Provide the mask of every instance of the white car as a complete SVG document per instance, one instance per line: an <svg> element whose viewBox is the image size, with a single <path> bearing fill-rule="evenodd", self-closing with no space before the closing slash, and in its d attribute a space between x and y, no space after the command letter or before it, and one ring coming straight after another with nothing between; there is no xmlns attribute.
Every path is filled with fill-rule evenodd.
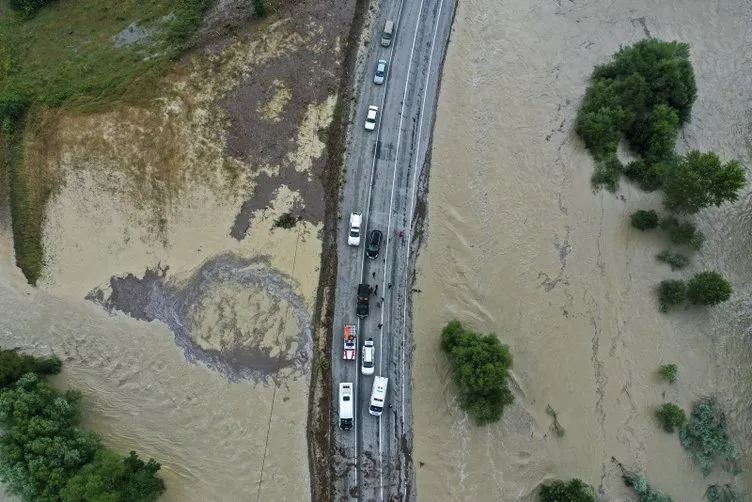
<svg viewBox="0 0 752 502"><path fill-rule="evenodd" d="M353 246L359 246L361 238L362 213L350 213L350 227L348 237L348 245Z"/></svg>
<svg viewBox="0 0 752 502"><path fill-rule="evenodd" d="M384 83L387 70L387 61L382 59L378 61L377 66L374 77L374 84L380 85Z"/></svg>
<svg viewBox="0 0 752 502"><path fill-rule="evenodd" d="M374 105L370 105L368 109L367 115L365 123L365 129L369 131L375 130L378 111L378 107Z"/></svg>
<svg viewBox="0 0 752 502"><path fill-rule="evenodd" d="M374 372L374 366L375 351L374 342L372 338L368 338L364 343L362 348L361 367L361 371L363 375L372 375Z"/></svg>

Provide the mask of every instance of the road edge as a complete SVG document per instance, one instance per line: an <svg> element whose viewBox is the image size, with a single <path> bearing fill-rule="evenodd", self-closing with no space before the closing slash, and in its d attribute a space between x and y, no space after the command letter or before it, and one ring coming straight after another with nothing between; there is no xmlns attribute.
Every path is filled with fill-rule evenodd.
<svg viewBox="0 0 752 502"><path fill-rule="evenodd" d="M334 454L331 415L332 404L331 377L331 366L332 335L338 262L337 255L337 228L339 220L339 203L349 125L355 100L354 95L357 77L357 60L361 37L371 0L355 0L355 9L347 40L337 99L326 143L327 159L327 168L322 177L324 192L325 212L319 280L312 321L313 326L314 346L309 395L307 427L309 470L312 501L332 501L334 497L333 486L334 464L331 460Z"/></svg>
<svg viewBox="0 0 752 502"><path fill-rule="evenodd" d="M411 224L414 228L412 235L412 250L408 259L408 274L410 286L410 292L407 297L407 322L409 326L406 351L408 383L410 390L409 397L407 404L409 411L405 410L403 414L402 436L400 442L401 463L404 467L406 478L405 500L412 502L417 501L417 475L414 463L414 449L412 419L413 413L412 398L413 378L412 369L415 344L413 333L413 293L417 280L416 264L420 253L425 245L430 224L428 217L430 178L434 133L441 93L443 70L452 36L452 32L460 0L451 0L452 12L447 35L442 52L442 56L437 69L438 74L435 100L432 104L434 111L430 127L431 132L427 143L425 156L417 182L417 192L414 215ZM404 426L409 423L409 427Z"/></svg>

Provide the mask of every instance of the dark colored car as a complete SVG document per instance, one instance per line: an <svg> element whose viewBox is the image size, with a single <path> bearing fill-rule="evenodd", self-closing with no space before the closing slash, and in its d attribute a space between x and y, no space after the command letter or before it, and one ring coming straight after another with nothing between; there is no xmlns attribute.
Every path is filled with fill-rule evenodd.
<svg viewBox="0 0 752 502"><path fill-rule="evenodd" d="M369 313L369 301L370 293L368 284L360 284L358 287L356 314L360 319L367 317Z"/></svg>
<svg viewBox="0 0 752 502"><path fill-rule="evenodd" d="M367 257L371 259L375 259L379 256L380 248L383 236L382 232L378 230L374 230L370 232L370 233L366 247L366 253Z"/></svg>

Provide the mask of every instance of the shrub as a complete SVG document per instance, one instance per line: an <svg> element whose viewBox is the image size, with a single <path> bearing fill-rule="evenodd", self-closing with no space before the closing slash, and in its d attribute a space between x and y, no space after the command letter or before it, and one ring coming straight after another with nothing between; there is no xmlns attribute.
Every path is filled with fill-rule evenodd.
<svg viewBox="0 0 752 502"><path fill-rule="evenodd" d="M698 251L703 245L705 238L702 232L698 231L693 223L679 220L673 216L668 216L661 221L660 226L668 234L669 238L674 244L681 245L686 245Z"/></svg>
<svg viewBox="0 0 752 502"><path fill-rule="evenodd" d="M660 188L662 183L658 170L655 164L649 164L643 160L637 160L629 163L624 169L624 173L628 178L634 182L643 190L647 192L651 192Z"/></svg>
<svg viewBox="0 0 752 502"><path fill-rule="evenodd" d="M672 499L661 492L651 487L645 477L634 474L626 474L623 476L625 484L633 489L638 495L640 502L672 502Z"/></svg>
<svg viewBox="0 0 752 502"><path fill-rule="evenodd" d="M596 166L596 170L591 178L591 183L595 188L604 187L610 192L614 193L618 190L619 182L623 168L622 164L615 155L611 155L608 159Z"/></svg>
<svg viewBox="0 0 752 502"><path fill-rule="evenodd" d="M452 369L453 380L458 389L460 406L474 416L478 425L498 421L501 417L505 406L513 403L513 396L507 385L508 371L512 366L512 357L507 346L501 343L494 334L483 335L464 329L459 321L453 320L442 330L440 347L448 356Z"/></svg>
<svg viewBox="0 0 752 502"><path fill-rule="evenodd" d="M706 475L713 470L717 458L721 457L725 462L732 463L736 460L737 454L729 435L725 414L718 406L715 400L711 398L703 398L694 404L688 425L680 431L680 440L683 447L693 453L702 470Z"/></svg>
<svg viewBox="0 0 752 502"><path fill-rule="evenodd" d="M253 0L253 6L254 14L258 17L262 17L266 15L267 11L267 4L266 0Z"/></svg>
<svg viewBox="0 0 752 502"><path fill-rule="evenodd" d="M678 368L676 364L670 364L666 365L661 365L659 372L663 380L671 384L675 383L677 378Z"/></svg>
<svg viewBox="0 0 752 502"><path fill-rule="evenodd" d="M743 498L740 496L728 485L721 486L716 484L709 486L705 493L705 497L708 502L743 502Z"/></svg>
<svg viewBox="0 0 752 502"><path fill-rule="evenodd" d="M213 4L215 0L177 0L177 4L175 10L175 18L171 25L167 38L168 42L180 46L184 46L189 38L201 24L206 13Z"/></svg>
<svg viewBox="0 0 752 502"><path fill-rule="evenodd" d="M672 307L681 304L686 299L687 293L687 289L683 280L672 280L663 280L659 286L659 303L662 312L666 312Z"/></svg>
<svg viewBox="0 0 752 502"><path fill-rule="evenodd" d="M731 296L732 292L731 284L717 272L713 271L705 271L695 275L688 283L686 293L687 298L691 303L705 305L713 306L728 300Z"/></svg>
<svg viewBox="0 0 752 502"><path fill-rule="evenodd" d="M274 223L274 226L282 228L287 229L294 227L297 221L291 212L282 214Z"/></svg>
<svg viewBox="0 0 752 502"><path fill-rule="evenodd" d="M670 265L672 270L678 270L682 269L688 265L689 261L689 257L683 254L679 253L672 252L671 250L665 250L655 256L660 261Z"/></svg>
<svg viewBox="0 0 752 502"><path fill-rule="evenodd" d="M34 373L44 375L59 374L62 364L59 358L55 357L43 358L37 358L10 350L0 350L0 388L5 388L13 384L23 375L27 373Z"/></svg>
<svg viewBox="0 0 752 502"><path fill-rule="evenodd" d="M678 406L672 403L665 403L657 410L657 415L660 420L665 431L669 433L673 433L675 429L681 429L687 421L686 413Z"/></svg>
<svg viewBox="0 0 752 502"><path fill-rule="evenodd" d="M703 153L695 150L682 157L671 167L662 169L660 174L663 180L664 204L667 209L675 212L693 214L710 205L720 206L725 201L737 201L740 191L746 184L746 174L744 169L736 159L723 165L717 155L713 152Z"/></svg>
<svg viewBox="0 0 752 502"><path fill-rule="evenodd" d="M540 494L540 498L541 502L596 502L593 488L579 479L573 479L568 482L559 480L555 480L542 486Z"/></svg>
<svg viewBox="0 0 752 502"><path fill-rule="evenodd" d="M656 228L659 223L659 218L657 214L654 210L637 210L630 217L632 226L643 231Z"/></svg>
<svg viewBox="0 0 752 502"><path fill-rule="evenodd" d="M23 17L30 18L39 10L46 5L52 3L53 0L9 0L10 7L20 13Z"/></svg>

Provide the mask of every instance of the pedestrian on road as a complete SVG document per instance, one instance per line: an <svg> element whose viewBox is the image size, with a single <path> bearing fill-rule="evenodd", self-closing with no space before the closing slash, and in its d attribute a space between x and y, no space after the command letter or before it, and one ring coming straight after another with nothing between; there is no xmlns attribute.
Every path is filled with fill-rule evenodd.
<svg viewBox="0 0 752 502"><path fill-rule="evenodd" d="M391 410L393 407L393 406L390 402L389 407Z"/></svg>
<svg viewBox="0 0 752 502"><path fill-rule="evenodd" d="M372 276L375 280L375 274L376 276L375 271L372 272Z"/></svg>
<svg viewBox="0 0 752 502"><path fill-rule="evenodd" d="M381 308L381 302L378 302L377 305L378 308Z"/></svg>
<svg viewBox="0 0 752 502"><path fill-rule="evenodd" d="M381 329L383 325L382 323L379 323L378 326L379 329Z"/></svg>
<svg viewBox="0 0 752 502"><path fill-rule="evenodd" d="M392 285L390 282L388 285L388 289L391 289Z"/></svg>
<svg viewBox="0 0 752 502"><path fill-rule="evenodd" d="M381 297L381 302L385 301L384 300L384 297Z"/></svg>
<svg viewBox="0 0 752 502"><path fill-rule="evenodd" d="M369 295L373 295L374 293L374 292L373 288L369 286Z"/></svg>
<svg viewBox="0 0 752 502"><path fill-rule="evenodd" d="M374 289L374 294L376 294L377 296L378 292L378 284L377 284Z"/></svg>
<svg viewBox="0 0 752 502"><path fill-rule="evenodd" d="M402 238L404 237L404 230L400 230L399 233L399 237Z"/></svg>

